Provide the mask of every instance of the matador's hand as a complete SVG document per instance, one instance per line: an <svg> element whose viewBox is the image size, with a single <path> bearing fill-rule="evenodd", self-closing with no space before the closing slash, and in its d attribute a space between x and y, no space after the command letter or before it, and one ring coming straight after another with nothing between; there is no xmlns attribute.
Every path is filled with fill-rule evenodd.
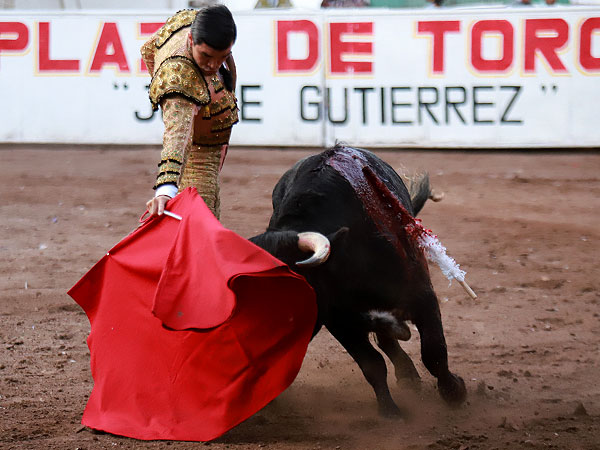
<svg viewBox="0 0 600 450"><path fill-rule="evenodd" d="M167 203L170 199L172 198L166 195L160 195L149 200L146 204L147 209L151 216L158 216L163 214Z"/></svg>

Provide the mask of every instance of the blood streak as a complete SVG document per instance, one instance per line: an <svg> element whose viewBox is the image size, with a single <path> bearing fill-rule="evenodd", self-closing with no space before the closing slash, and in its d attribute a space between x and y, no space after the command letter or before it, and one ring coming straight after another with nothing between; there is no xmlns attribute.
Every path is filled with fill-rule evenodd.
<svg viewBox="0 0 600 450"><path fill-rule="evenodd" d="M366 212L372 220L380 234L388 240L402 257L420 261L424 261L424 254L417 240L420 235L428 232L421 225L419 220L414 218L402 204L396 195L392 192L381 178L371 167L368 160L358 150L344 147L343 151L337 151L325 162L343 177L352 187L361 201Z"/></svg>

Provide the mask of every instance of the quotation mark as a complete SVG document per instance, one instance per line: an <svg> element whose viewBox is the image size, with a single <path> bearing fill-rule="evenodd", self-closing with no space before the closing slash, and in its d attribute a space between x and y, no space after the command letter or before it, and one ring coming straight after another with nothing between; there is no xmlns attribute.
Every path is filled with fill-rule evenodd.
<svg viewBox="0 0 600 450"><path fill-rule="evenodd" d="M557 85L553 84L551 85L541 85L541 89L543 93L552 92L552 93L556 93L558 92L558 88Z"/></svg>

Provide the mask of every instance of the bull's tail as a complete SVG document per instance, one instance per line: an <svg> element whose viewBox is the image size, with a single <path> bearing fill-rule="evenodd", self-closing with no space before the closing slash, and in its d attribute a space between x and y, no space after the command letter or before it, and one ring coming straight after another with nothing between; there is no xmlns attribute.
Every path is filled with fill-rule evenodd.
<svg viewBox="0 0 600 450"><path fill-rule="evenodd" d="M420 172L409 173L406 168L400 167L397 171L405 185L410 195L414 216L416 216L421 210L428 199L430 199L435 202L441 201L444 196L444 192L436 192L435 190L431 189L428 172L424 171Z"/></svg>

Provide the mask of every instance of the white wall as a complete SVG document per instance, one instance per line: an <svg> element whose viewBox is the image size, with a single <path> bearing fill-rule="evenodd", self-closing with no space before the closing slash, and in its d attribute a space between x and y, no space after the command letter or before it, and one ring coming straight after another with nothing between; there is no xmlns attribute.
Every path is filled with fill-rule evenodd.
<svg viewBox="0 0 600 450"><path fill-rule="evenodd" d="M176 11L180 9L188 8L189 0L0 0L0 8L7 8L21 10L53 10L76 9L82 10L99 9L108 9L112 10L121 9L135 9L139 10L148 9L166 9Z"/></svg>
<svg viewBox="0 0 600 450"><path fill-rule="evenodd" d="M127 9L136 9L140 10L149 9L163 9L173 11L190 8L190 0L0 0L0 8L24 10L45 10L81 9L85 10L96 9L108 9L112 10ZM233 11L237 11L252 10L256 4L257 0L215 0L219 3L224 4ZM292 0L292 5L296 8L320 9L321 0Z"/></svg>
<svg viewBox="0 0 600 450"><path fill-rule="evenodd" d="M239 74L237 91L241 122L233 128L232 143L243 145L328 145L339 140L362 146L425 147L511 147L599 147L598 106L600 102L600 7L559 7L555 8L399 11L381 10L280 10L242 11L235 13L240 35L234 49ZM0 109L0 142L47 142L131 144L160 143L162 135L160 114L152 115L147 97L148 75L140 70L139 48L146 38L144 24L164 21L170 12L129 11L105 13L4 11L0 16L0 78L4 107ZM444 34L430 30L448 28Z"/></svg>

